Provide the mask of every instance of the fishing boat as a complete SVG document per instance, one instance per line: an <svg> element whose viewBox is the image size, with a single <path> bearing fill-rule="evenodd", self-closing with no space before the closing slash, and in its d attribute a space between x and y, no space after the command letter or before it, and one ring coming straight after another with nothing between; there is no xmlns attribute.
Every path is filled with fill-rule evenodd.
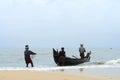
<svg viewBox="0 0 120 80"><path fill-rule="evenodd" d="M78 57L72 56L75 58L65 57L64 63L64 66L68 66L77 65L85 62L89 62L90 60L90 56L91 52L88 52L84 59L76 58ZM53 55L54 61L58 66L62 66L59 64L58 58L59 60L59 53L57 49L56 51L53 47Z"/></svg>

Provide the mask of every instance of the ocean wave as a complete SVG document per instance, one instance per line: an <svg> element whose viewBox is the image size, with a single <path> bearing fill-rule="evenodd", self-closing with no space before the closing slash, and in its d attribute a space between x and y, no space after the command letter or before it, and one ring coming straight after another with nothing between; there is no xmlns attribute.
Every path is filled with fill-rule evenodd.
<svg viewBox="0 0 120 80"><path fill-rule="evenodd" d="M93 62L87 63L90 65L102 65L106 63L107 62L101 61L97 62Z"/></svg>
<svg viewBox="0 0 120 80"><path fill-rule="evenodd" d="M68 69L75 69L86 68L90 68L88 69L93 68L120 68L120 65L87 65L85 66L71 66L57 67L41 67L27 68L13 67L4 67L0 68L0 70L29 70L32 71L30 70L39 71L51 71L55 70Z"/></svg>
<svg viewBox="0 0 120 80"><path fill-rule="evenodd" d="M120 59L114 59L116 60L111 60L104 62L105 61L93 62L89 62L82 65L72 66L62 66L64 67L57 66L53 65L55 66L51 66L45 65L47 66L43 65L45 66L41 65L37 66L39 67L32 67L34 68L28 67L30 68L22 67L0 67L0 70L28 70L41 71L50 71L54 70L67 69L75 69L86 68L90 68L88 69L93 68L120 68Z"/></svg>
<svg viewBox="0 0 120 80"><path fill-rule="evenodd" d="M120 59L115 59L117 60L111 60L106 62L106 64L120 64Z"/></svg>
<svg viewBox="0 0 120 80"><path fill-rule="evenodd" d="M105 62L105 61L93 62L87 63L90 65L105 65L106 64L111 65L116 64L120 64L120 59L116 59L114 60L110 60Z"/></svg>

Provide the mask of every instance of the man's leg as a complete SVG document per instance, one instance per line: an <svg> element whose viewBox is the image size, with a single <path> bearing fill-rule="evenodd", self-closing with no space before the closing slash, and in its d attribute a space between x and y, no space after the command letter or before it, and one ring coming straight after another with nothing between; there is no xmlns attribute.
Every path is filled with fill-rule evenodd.
<svg viewBox="0 0 120 80"><path fill-rule="evenodd" d="M26 67L28 67L28 63L26 63Z"/></svg>
<svg viewBox="0 0 120 80"><path fill-rule="evenodd" d="M31 66L34 67L32 60L31 62Z"/></svg>
<svg viewBox="0 0 120 80"><path fill-rule="evenodd" d="M81 53L80 55L82 60L84 57L84 53Z"/></svg>

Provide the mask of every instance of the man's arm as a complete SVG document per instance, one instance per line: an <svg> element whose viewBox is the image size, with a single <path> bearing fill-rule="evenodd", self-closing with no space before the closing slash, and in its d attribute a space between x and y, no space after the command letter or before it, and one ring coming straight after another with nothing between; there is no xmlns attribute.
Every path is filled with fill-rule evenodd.
<svg viewBox="0 0 120 80"><path fill-rule="evenodd" d="M86 49L84 47L84 52L86 52Z"/></svg>
<svg viewBox="0 0 120 80"><path fill-rule="evenodd" d="M30 52L31 55L35 55L37 54L31 51Z"/></svg>

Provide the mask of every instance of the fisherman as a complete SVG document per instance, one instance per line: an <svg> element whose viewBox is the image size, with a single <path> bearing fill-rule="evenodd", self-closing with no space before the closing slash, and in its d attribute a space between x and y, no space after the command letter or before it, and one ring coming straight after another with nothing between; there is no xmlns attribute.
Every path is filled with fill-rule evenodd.
<svg viewBox="0 0 120 80"><path fill-rule="evenodd" d="M59 53L59 61L58 59L59 65L64 66L65 59L66 55L65 54L64 47L62 47L60 52Z"/></svg>
<svg viewBox="0 0 120 80"><path fill-rule="evenodd" d="M85 53L86 52L85 47L84 49L83 44L81 44L79 50L81 59L85 58L84 52Z"/></svg>
<svg viewBox="0 0 120 80"><path fill-rule="evenodd" d="M29 46L27 45L25 45L24 57L26 58L24 58L26 63L26 67L28 67L28 64L31 63L31 67L34 67L32 60L30 56L31 55L35 55L37 54L29 50Z"/></svg>

